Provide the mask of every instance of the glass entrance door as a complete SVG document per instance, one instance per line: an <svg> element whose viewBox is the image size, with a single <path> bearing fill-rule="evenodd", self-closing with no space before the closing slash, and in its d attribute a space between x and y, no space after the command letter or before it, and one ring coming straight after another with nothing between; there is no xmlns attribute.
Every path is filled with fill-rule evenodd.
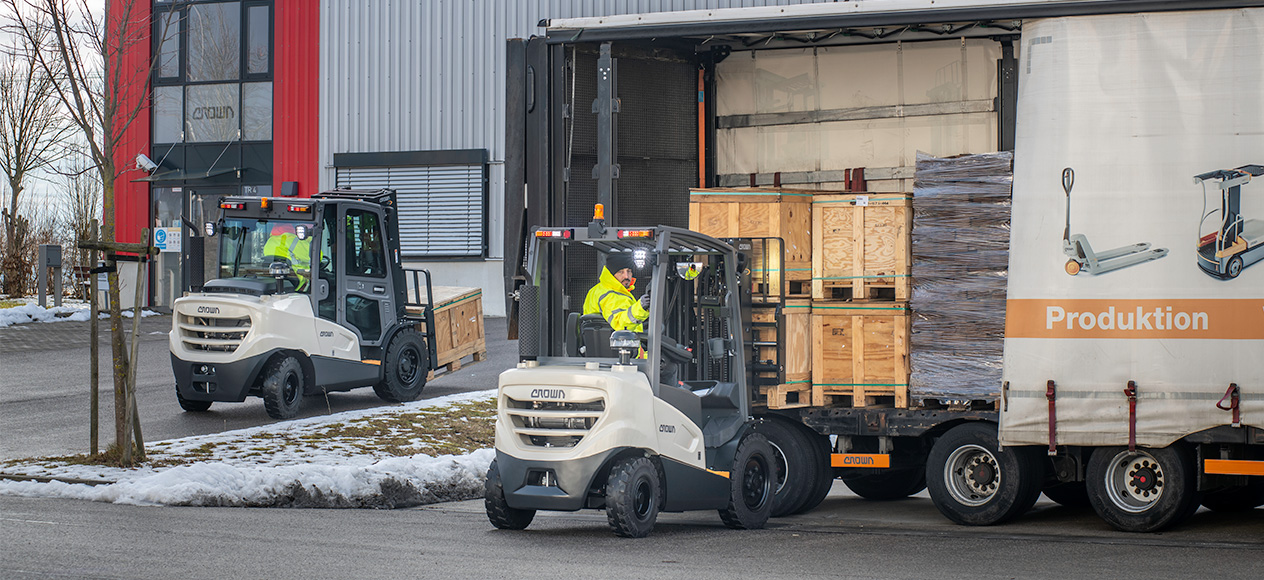
<svg viewBox="0 0 1264 580"><path fill-rule="evenodd" d="M182 225L183 195L181 188L163 187L156 187L151 190L151 240L161 250L155 261L149 265L151 306L162 309L170 309L175 299L179 297L183 290L181 262L185 229Z"/></svg>

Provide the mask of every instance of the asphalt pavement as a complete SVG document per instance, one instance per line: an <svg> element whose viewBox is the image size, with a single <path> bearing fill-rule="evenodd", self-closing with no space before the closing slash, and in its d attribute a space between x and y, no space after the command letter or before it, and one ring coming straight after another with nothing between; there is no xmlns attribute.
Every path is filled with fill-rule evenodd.
<svg viewBox="0 0 1264 580"><path fill-rule="evenodd" d="M90 385L89 322L62 322L14 325L0 329L0 459L85 453L89 450ZM143 317L140 327L138 394L137 400L143 435L150 442L275 423L266 413L260 398L248 398L244 403L215 403L207 413L185 413L176 402L168 345L171 315ZM424 389L421 398L432 398L456 393L494 389L500 372L517 364L517 342L506 340L506 318L489 318L484 320L488 359L474 364L469 356L461 369L436 376ZM368 387L304 399L300 418L387 405ZM114 412L108 325L102 320L100 340L99 440L102 451L113 439ZM125 319L125 330L130 338L131 319Z"/></svg>

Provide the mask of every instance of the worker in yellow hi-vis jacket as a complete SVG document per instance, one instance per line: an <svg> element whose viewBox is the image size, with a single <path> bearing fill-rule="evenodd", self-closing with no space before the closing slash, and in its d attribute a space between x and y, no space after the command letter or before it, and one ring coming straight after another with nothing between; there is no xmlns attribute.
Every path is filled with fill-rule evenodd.
<svg viewBox="0 0 1264 580"><path fill-rule="evenodd" d="M588 293L584 303L583 314L601 314L614 330L630 330L636 332L643 332L643 324L649 317L649 293L643 294L639 300L632 295L635 281L633 274L633 259L629 253L614 253L607 257L606 266L602 271L598 282Z"/></svg>

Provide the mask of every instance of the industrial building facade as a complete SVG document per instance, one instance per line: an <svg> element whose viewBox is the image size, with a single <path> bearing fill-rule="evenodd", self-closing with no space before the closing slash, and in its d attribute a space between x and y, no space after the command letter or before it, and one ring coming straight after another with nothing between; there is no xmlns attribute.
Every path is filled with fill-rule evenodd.
<svg viewBox="0 0 1264 580"><path fill-rule="evenodd" d="M216 239L202 237L200 223L215 220L219 199L226 195L307 196L333 187L396 188L400 198L402 255L407 266L429 268L441 285L481 287L492 297L503 293L506 40L541 34L541 19L787 4L808 2L717 0L426 0L108 0L108 8L149 32L125 47L122 65L148 70L126 98L143 99L149 107L128 124L117 151L119 166L138 166L123 174L117 185L115 213L119 241L138 242L142 228L152 228L164 251L149 269L149 304L164 309L185 291L216 275ZM484 301L488 316L504 314L503 300ZM134 162L140 154L150 159L155 166Z"/></svg>

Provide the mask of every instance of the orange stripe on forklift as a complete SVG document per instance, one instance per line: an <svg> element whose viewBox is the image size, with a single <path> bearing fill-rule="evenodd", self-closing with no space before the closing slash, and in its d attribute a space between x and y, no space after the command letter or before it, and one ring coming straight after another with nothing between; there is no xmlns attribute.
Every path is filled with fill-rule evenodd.
<svg viewBox="0 0 1264 580"><path fill-rule="evenodd" d="M381 365L381 361L380 360L368 359L363 359L361 362L364 364Z"/></svg>
<svg viewBox="0 0 1264 580"><path fill-rule="evenodd" d="M708 469L707 468L707 472L727 479L730 478L730 472L726 471L719 471Z"/></svg>
<svg viewBox="0 0 1264 580"><path fill-rule="evenodd" d="M1236 460L1206 459L1204 465L1204 473L1208 474L1231 475L1245 475L1264 476L1264 461L1250 460Z"/></svg>
<svg viewBox="0 0 1264 580"><path fill-rule="evenodd" d="M890 468L890 458L889 454L831 454L831 467L838 467L881 468Z"/></svg>

